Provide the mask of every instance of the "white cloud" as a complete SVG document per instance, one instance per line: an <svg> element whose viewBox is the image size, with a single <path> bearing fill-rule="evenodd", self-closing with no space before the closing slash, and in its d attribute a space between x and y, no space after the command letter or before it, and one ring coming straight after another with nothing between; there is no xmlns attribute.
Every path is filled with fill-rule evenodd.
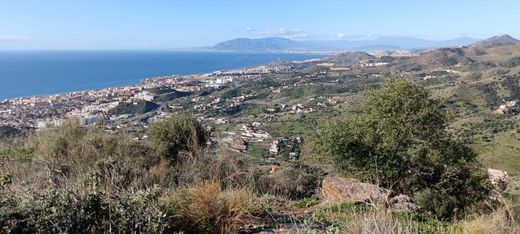
<svg viewBox="0 0 520 234"><path fill-rule="evenodd" d="M288 38L297 39L305 38L308 36L307 35L304 30L298 29L292 29L280 28L278 29L269 29L260 33L260 34L264 36L277 37L284 37Z"/></svg>
<svg viewBox="0 0 520 234"><path fill-rule="evenodd" d="M341 38L340 39L345 37L346 36L342 33L338 33L337 36L337 38Z"/></svg>
<svg viewBox="0 0 520 234"><path fill-rule="evenodd" d="M242 32L245 33L255 32L257 30L251 27L247 27L243 29Z"/></svg>

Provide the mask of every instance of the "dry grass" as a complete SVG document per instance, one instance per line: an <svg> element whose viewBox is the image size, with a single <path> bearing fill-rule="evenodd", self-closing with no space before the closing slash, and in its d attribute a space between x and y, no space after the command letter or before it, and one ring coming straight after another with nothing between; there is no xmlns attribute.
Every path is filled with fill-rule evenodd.
<svg viewBox="0 0 520 234"><path fill-rule="evenodd" d="M420 217L405 213L394 213L382 206L374 205L357 205L344 203L342 204L323 204L316 211L314 217L319 223L330 223L334 224L340 233L369 233L382 234L393 233L398 234L421 233L454 233L454 228L450 225L436 221L421 219Z"/></svg>
<svg viewBox="0 0 520 234"><path fill-rule="evenodd" d="M50 187L73 189L77 191L85 191L90 183L93 170L99 169L100 162L113 160L117 162L118 167L131 169L134 176L132 183L133 187L142 188L152 187L155 181L146 177L148 164L154 163L153 155L146 152L147 145L136 142L127 133L113 134L106 133L103 129L94 127L83 128L75 121L69 121L60 128L34 132L9 144L0 150L4 151L9 148L16 149L9 151L1 169L13 177L13 184L10 188L15 191L21 191L28 188L35 189L44 189ZM101 180L113 180L113 178L105 178Z"/></svg>
<svg viewBox="0 0 520 234"><path fill-rule="evenodd" d="M251 219L253 214L261 210L255 201L257 199L252 192L246 189L234 190L223 190L218 182L214 181L205 182L200 185L178 191L172 194L164 200L163 207L168 215L174 220L172 222L181 230L192 230L197 232L218 233L226 233L238 230L242 226L246 224Z"/></svg>
<svg viewBox="0 0 520 234"><path fill-rule="evenodd" d="M511 220L511 217L509 213L506 209L500 209L490 214L481 215L473 219L463 221L457 224L456 225L457 229L457 233L480 234L488 233L499 234L516 233L520 233L520 225L517 223Z"/></svg>

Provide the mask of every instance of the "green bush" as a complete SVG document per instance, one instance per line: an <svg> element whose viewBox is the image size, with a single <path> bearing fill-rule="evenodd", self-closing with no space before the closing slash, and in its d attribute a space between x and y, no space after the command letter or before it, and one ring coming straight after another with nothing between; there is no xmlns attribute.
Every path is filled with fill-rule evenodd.
<svg viewBox="0 0 520 234"><path fill-rule="evenodd" d="M17 199L0 199L0 225L3 231L9 233L105 233L109 232L126 233L160 233L167 227L166 216L155 207L160 193L157 189L129 192L122 195L109 195L95 189L83 196L68 190L58 190L52 189L42 192L32 191ZM0 194L4 196L9 194Z"/></svg>
<svg viewBox="0 0 520 234"><path fill-rule="evenodd" d="M194 152L206 143L207 137L206 131L192 115L184 113L181 113L163 121L152 123L148 132L151 139L160 155L176 160L178 159L178 153L183 151Z"/></svg>
<svg viewBox="0 0 520 234"><path fill-rule="evenodd" d="M412 195L418 193L441 195L447 198L441 208L436 205L429 205L428 202L435 202L435 197L430 201L422 195L423 207L439 218L448 218L454 215L463 214L466 208L483 199L487 192L485 172L477 161L477 155L468 147L452 139L446 130L447 114L443 109L439 100L430 99L429 94L423 87L415 83L399 79L390 79L378 91L367 91L367 99L362 115L356 118L333 120L327 122L317 129L311 146L313 154L323 158L332 160L337 166L342 171L401 193ZM425 191L430 188L432 192Z"/></svg>

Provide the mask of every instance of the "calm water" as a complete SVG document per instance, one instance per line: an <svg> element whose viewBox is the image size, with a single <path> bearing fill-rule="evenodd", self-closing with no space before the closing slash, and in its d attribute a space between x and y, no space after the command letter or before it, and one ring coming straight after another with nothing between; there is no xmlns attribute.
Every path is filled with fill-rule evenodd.
<svg viewBox="0 0 520 234"><path fill-rule="evenodd" d="M299 54L270 54L202 52L143 51L98 51L94 52L76 51L68 51L66 52L0 52L0 100L16 97L53 94L75 91L135 84L145 78L164 75L203 73L219 70L223 70L270 63L279 60L285 61L300 60L319 57L317 55Z"/></svg>

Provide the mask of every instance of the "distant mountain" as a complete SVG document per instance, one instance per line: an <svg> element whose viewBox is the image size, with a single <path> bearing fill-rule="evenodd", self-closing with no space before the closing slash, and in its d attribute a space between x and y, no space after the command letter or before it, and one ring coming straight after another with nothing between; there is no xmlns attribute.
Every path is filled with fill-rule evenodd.
<svg viewBox="0 0 520 234"><path fill-rule="evenodd" d="M520 44L520 40L518 40L509 35L505 34L507 35L494 36L490 38L479 42L474 45L484 47L494 46L513 45L515 45Z"/></svg>
<svg viewBox="0 0 520 234"><path fill-rule="evenodd" d="M217 44L212 48L217 50L234 51L280 51L290 49L297 49L299 42L283 38L275 37L269 38L255 39L243 38L239 38L226 41Z"/></svg>
<svg viewBox="0 0 520 234"><path fill-rule="evenodd" d="M462 46L470 45L478 41L472 38L464 37L458 38L451 40L438 41L421 39L406 37L383 37L372 40L336 40L320 41L316 40L298 41L276 37L264 38L257 39L241 38L225 41L217 44L211 48L212 50L231 51L271 52L308 52L313 51L317 52L360 51L389 50L415 50Z"/></svg>
<svg viewBox="0 0 520 234"><path fill-rule="evenodd" d="M345 65L350 65L355 64L361 61L375 59L375 57L365 52L344 52L346 53L341 53L337 55L335 55L331 57L326 60L327 62L331 62L336 64Z"/></svg>

